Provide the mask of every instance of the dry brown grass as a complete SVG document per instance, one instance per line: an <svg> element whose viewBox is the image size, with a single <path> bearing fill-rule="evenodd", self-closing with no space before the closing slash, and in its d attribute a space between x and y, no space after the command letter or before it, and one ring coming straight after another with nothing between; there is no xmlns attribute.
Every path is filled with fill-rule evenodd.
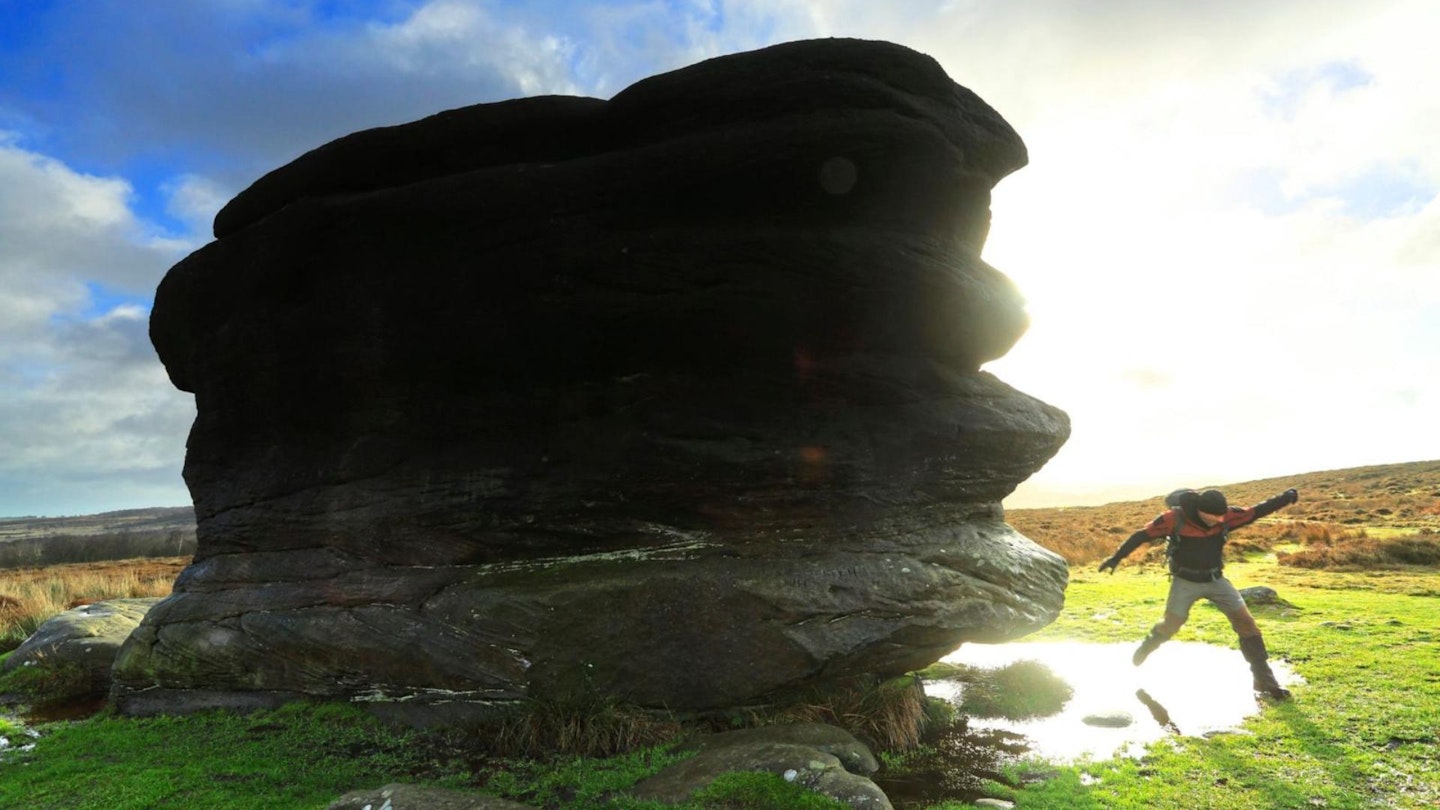
<svg viewBox="0 0 1440 810"><path fill-rule="evenodd" d="M1361 531L1358 537L1312 544L1295 552L1278 551L1277 559L1280 564L1299 568L1354 569L1392 568L1403 566L1419 566L1430 567L1440 565L1440 538L1432 534L1419 534L1411 536L1380 539L1369 538Z"/></svg>
<svg viewBox="0 0 1440 810"><path fill-rule="evenodd" d="M1428 559L1429 537L1440 533L1440 460L1302 474L1281 478L1219 486L1234 505L1253 505L1294 486L1300 493L1301 501L1233 534L1227 549L1232 558L1255 553L1286 552L1288 546L1301 545L1302 552L1277 554L1281 564L1310 566L1436 564L1399 562ZM1007 510L1006 519L1017 531L1066 558L1072 565L1094 563L1108 557L1131 534L1165 510L1162 493L1148 500L1087 507ZM1164 558L1164 542L1142 549L1128 559L1129 564L1160 563ZM1315 549L1334 546L1336 551L1322 552Z"/></svg>
<svg viewBox="0 0 1440 810"><path fill-rule="evenodd" d="M189 558L167 558L98 563L85 563L44 567L0 570L0 651L8 651L18 646L46 620L73 607L108 599L163 596L171 592L175 578L189 562Z"/></svg>

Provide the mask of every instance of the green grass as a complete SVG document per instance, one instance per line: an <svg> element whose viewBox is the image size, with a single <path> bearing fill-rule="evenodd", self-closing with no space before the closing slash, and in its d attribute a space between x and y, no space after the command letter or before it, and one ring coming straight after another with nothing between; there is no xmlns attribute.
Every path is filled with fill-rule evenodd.
<svg viewBox="0 0 1440 810"><path fill-rule="evenodd" d="M1440 800L1440 605L1440 571L1315 572L1256 561L1227 568L1236 586L1269 585L1293 606L1255 609L1273 655L1287 659L1306 682L1293 687L1293 701L1267 705L1238 733L1156 746L1141 760L1119 759L1046 769L1050 778L1017 788L992 787L1023 810L1059 808L1434 808ZM341 706L297 706L245 716L223 713L137 720L107 716L45 726L33 752L0 755L0 806L56 810L182 808L320 810L344 792L398 781L484 790L543 808L657 810L661 805L625 799L619 793L678 758L659 746L604 759L481 760L456 743L391 732L358 711ZM1167 581L1157 567L1124 566L1116 575L1095 574L1089 567L1073 569L1065 611L1034 640L1137 641L1162 613ZM795 786L771 776L729 778L687 808L799 807ZM1233 632L1220 614L1202 603L1177 638L1233 646Z"/></svg>
<svg viewBox="0 0 1440 810"><path fill-rule="evenodd" d="M1179 740L1175 746L1157 746L1140 762L1123 759L1064 768L1057 780L1015 791L1012 797L1019 808L1412 808L1434 808L1440 801L1440 628L1440 572L1423 571L1332 574L1279 569L1270 563L1229 565L1226 573L1237 586L1271 585L1295 608L1256 608L1256 614L1273 655L1287 659L1306 682L1294 688L1294 700L1269 706L1246 723L1242 734ZM1162 612L1167 583L1162 573L1129 570L1112 576L1074 571L1063 616L1035 640L1137 641ZM1233 645L1233 633L1219 612L1199 605L1178 638Z"/></svg>
<svg viewBox="0 0 1440 810"><path fill-rule="evenodd" d="M458 767L432 761L414 736L392 734L363 713L345 706L297 706L245 716L228 713L210 713L181 718L128 719L110 716L46 726L32 753L6 753L0 765L0 806L56 810L137 810L155 808L323 808L344 793L420 774L431 783L458 784L465 776Z"/></svg>
<svg viewBox="0 0 1440 810"><path fill-rule="evenodd" d="M563 803L570 810L598 810L611 807L629 810L661 806L654 803L618 800L616 794L686 757L670 753L667 746L657 746L608 758L565 757L552 761L513 759L490 763L482 776L487 792L538 807L552 807Z"/></svg>
<svg viewBox="0 0 1440 810"><path fill-rule="evenodd" d="M812 791L798 784L787 782L780 776L768 773L733 773L723 775L696 794L696 799L703 807L724 808L728 810L774 810L779 807L788 810L849 810L850 806Z"/></svg>
<svg viewBox="0 0 1440 810"><path fill-rule="evenodd" d="M243 715L219 711L180 717L128 719L107 714L83 721L47 725L33 752L7 752L0 757L0 806L44 810L157 810L204 807L208 810L320 810L348 791L401 781L502 796L538 807L577 810L737 810L785 807L800 810L842 810L845 806L770 774L731 774L719 778L687 804L671 805L631 798L622 793L641 780L688 756L671 753L668 746L657 746L607 758L561 757L553 760L473 759L457 744L463 741L394 732L359 710L341 704L296 704L274 711ZM0 736L19 736L24 729L10 720L0 719Z"/></svg>

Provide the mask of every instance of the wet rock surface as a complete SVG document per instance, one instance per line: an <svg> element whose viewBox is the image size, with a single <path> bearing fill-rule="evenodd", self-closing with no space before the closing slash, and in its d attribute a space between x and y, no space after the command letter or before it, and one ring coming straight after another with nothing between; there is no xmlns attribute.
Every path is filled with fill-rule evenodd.
<svg viewBox="0 0 1440 810"><path fill-rule="evenodd" d="M1049 623L1062 605L1066 565L1005 525L999 501L1055 453L1070 431L1065 415L977 369L1010 349L1027 324L1019 294L981 258L993 184L1026 161L1023 142L997 114L925 56L887 43L824 39L720 58L640 82L611 99L540 98L481 105L339 139L262 178L216 217L216 240L171 269L158 291L150 335L174 383L197 398L184 472L199 520L196 560L126 644L116 664L115 700L125 713L271 705L305 695L358 700L419 724L452 723L504 701L600 695L679 710L732 706L858 674L896 675L928 664L964 642L1009 640Z"/></svg>

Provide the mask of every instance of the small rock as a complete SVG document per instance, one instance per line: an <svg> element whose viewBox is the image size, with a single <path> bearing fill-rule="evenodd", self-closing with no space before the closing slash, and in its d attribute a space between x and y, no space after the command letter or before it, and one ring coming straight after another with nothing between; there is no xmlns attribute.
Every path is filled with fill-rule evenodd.
<svg viewBox="0 0 1440 810"><path fill-rule="evenodd" d="M981 808L996 808L999 810L1010 810L1016 806L1013 802L995 798L986 797L975 800L974 805Z"/></svg>
<svg viewBox="0 0 1440 810"><path fill-rule="evenodd" d="M1242 589L1239 592L1247 605L1265 605L1281 603L1280 597L1274 589L1264 586L1256 586Z"/></svg>
<svg viewBox="0 0 1440 810"><path fill-rule="evenodd" d="M1133 724L1133 716L1128 712L1117 710L1113 711L1091 714L1084 717L1081 721L1087 725L1108 728L1126 728Z"/></svg>

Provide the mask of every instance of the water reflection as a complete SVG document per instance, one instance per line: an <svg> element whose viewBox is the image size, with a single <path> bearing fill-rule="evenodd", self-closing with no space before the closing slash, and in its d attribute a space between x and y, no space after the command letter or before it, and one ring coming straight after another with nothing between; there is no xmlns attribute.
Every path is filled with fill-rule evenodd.
<svg viewBox="0 0 1440 810"><path fill-rule="evenodd" d="M1138 669L1130 661L1135 644L1098 644L1082 642L1025 642L996 645L968 644L945 658L946 662L984 668L998 668L1022 659L1041 661L1073 687L1075 695L1060 713L1044 718L1023 721L971 718L970 727L1011 731L1028 737L1032 755L1061 764L1084 758L1107 759L1117 755L1139 756L1147 746L1170 735L1200 736L1233 731L1259 707L1252 689L1251 672L1237 649L1198 643L1172 641L1164 645ZM953 681L927 681L927 694L958 701L963 685ZM1270 662L1280 683L1287 686L1299 680L1282 660ZM1123 728L1091 725L1103 716L1121 723L1127 713L1133 720Z"/></svg>

